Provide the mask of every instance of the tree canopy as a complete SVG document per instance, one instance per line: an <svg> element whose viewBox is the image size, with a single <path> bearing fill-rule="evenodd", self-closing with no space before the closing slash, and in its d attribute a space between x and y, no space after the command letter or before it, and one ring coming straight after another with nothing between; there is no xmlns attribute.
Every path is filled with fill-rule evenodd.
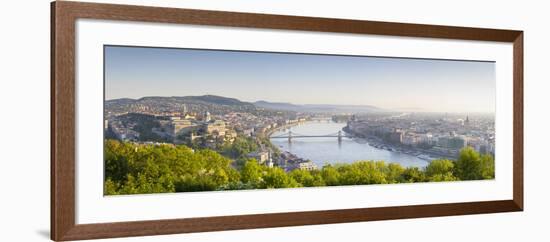
<svg viewBox="0 0 550 242"><path fill-rule="evenodd" d="M382 161L359 161L343 164L328 164L317 170L302 170L298 169L288 172L278 167L268 167L260 164L254 159L245 158L246 151L256 148L250 145L249 140L240 140L233 146L225 146L220 153L209 149L198 149L194 150L184 145L160 144L139 144L106 139L105 146L105 173L104 194L109 195L182 192L228 190L285 188L351 185L426 182L490 179L494 179L494 158L489 155L481 155L471 148L464 148L456 161L443 159L433 160L426 168L410 167L405 168L396 163L386 163ZM242 165L234 166L235 159L242 160Z"/></svg>

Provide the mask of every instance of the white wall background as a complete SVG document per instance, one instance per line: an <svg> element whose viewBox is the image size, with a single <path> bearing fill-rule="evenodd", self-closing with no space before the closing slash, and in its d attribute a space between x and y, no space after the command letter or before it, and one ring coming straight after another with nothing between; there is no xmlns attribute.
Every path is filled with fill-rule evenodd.
<svg viewBox="0 0 550 242"><path fill-rule="evenodd" d="M550 86L548 77L550 32L546 24L550 19L543 1L493 1L389 0L377 2L342 0L334 1L277 0L255 1L240 0L228 1L202 0L191 1L175 0L141 1L137 0L115 1L96 0L100 2L127 3L148 5L220 10L359 19L463 26L520 29L525 31L525 212L372 222L235 231L118 239L109 241L350 241L380 240L397 241L493 241L524 240L547 241L550 237L546 231L550 212L547 174L550 169L550 156L546 150L548 137L549 97ZM0 241L49 241L49 68L49 0L43 0L5 2L0 9L0 102L0 152L0 227Z"/></svg>

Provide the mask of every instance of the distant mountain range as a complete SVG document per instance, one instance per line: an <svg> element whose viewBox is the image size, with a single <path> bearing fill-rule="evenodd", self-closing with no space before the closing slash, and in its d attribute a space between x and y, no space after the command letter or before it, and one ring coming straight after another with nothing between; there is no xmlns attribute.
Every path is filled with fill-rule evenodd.
<svg viewBox="0 0 550 242"><path fill-rule="evenodd" d="M202 96L183 96L161 97L157 96L145 97L137 99L124 98L118 99L114 99L105 101L105 112L110 113L139 112L145 110L152 112L176 111L180 111L185 108L190 111L199 112L209 111L213 114L222 114L230 111L237 112L242 112L257 113L261 109L249 102L243 102L237 99L210 95L206 95Z"/></svg>
<svg viewBox="0 0 550 242"><path fill-rule="evenodd" d="M251 103L247 102L243 102L237 99L218 96L212 95L204 95L202 96L180 96L164 97L156 96L144 97L137 99L126 98L114 99L109 100L105 101L105 105L120 104L135 104L158 103L174 103L201 104L205 104L231 106L255 106Z"/></svg>
<svg viewBox="0 0 550 242"><path fill-rule="evenodd" d="M302 110L302 106L289 103L273 102L261 101L257 101L253 103L255 106L268 109L282 110L295 111L300 111Z"/></svg>
<svg viewBox="0 0 550 242"><path fill-rule="evenodd" d="M299 105L290 103L272 102L262 101L253 102L256 106L268 109L284 110L289 111L306 112L342 113L343 112L366 113L373 112L381 112L385 110L374 106L368 105L343 105L321 104L311 104Z"/></svg>
<svg viewBox="0 0 550 242"><path fill-rule="evenodd" d="M204 95L202 96L177 96L167 97L153 96L136 99L125 98L115 99L105 101L106 108L117 107L122 107L134 104L139 104L161 106L180 104L184 104L213 106L221 105L221 106L237 108L241 110L246 109L254 109L258 108L275 110L301 112L315 112L332 113L353 112L357 113L380 112L385 110L369 105L342 105L320 104L311 104L299 105L290 103L259 101L253 103L241 101L237 99L212 95Z"/></svg>

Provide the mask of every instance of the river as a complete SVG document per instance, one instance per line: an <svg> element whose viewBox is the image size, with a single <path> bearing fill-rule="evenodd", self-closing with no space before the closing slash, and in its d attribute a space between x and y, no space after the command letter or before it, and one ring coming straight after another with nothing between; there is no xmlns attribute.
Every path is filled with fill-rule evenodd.
<svg viewBox="0 0 550 242"><path fill-rule="evenodd" d="M320 167L327 163L349 163L360 160L367 160L384 161L388 163L398 163L405 167L425 167L429 162L412 155L387 150L374 147L368 144L365 139L343 137L340 143L336 137L295 138L289 143L286 138L271 138L270 141L276 146L283 151L287 151L298 156L298 157L311 160ZM293 134L308 135L322 135L338 133L347 123L338 123L330 121L310 121L290 128ZM274 132L272 136L282 135L288 132L288 129Z"/></svg>

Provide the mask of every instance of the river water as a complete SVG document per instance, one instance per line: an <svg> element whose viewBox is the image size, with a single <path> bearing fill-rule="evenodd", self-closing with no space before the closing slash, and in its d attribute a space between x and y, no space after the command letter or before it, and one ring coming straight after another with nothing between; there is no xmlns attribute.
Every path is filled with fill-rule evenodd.
<svg viewBox="0 0 550 242"><path fill-rule="evenodd" d="M287 151L298 156L298 157L311 160L320 167L327 163L349 163L360 160L370 160L381 161L398 163L405 167L425 167L429 162L412 155L387 150L376 148L368 144L366 140L355 138L348 138L344 137L340 143L336 137L310 137L308 138L292 138L290 144L286 138L270 138L271 142L283 151ZM294 135L323 135L336 133L347 125L344 123L338 123L330 121L311 121L289 128ZM288 129L278 131L272 134L272 136L282 135L288 132Z"/></svg>

